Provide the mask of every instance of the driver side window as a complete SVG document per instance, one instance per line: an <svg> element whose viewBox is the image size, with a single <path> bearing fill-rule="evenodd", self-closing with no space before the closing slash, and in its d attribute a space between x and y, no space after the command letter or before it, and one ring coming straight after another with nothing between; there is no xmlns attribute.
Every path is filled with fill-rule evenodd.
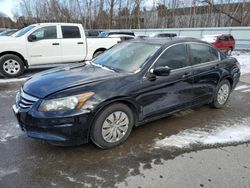
<svg viewBox="0 0 250 188"><path fill-rule="evenodd" d="M176 69L182 68L187 66L188 54L187 56L186 45L184 44L179 44L174 46L173 46L166 50L160 57L155 64L155 67L167 66L173 70Z"/></svg>
<svg viewBox="0 0 250 188"><path fill-rule="evenodd" d="M32 33L32 36L33 34L36 38L36 40L52 39L57 39L57 30L56 26L46 26L48 27L44 27L37 30Z"/></svg>

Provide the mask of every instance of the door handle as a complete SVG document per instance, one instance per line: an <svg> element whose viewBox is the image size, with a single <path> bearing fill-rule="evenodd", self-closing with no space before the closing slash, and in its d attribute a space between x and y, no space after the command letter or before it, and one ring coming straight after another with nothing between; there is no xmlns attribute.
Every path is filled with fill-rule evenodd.
<svg viewBox="0 0 250 188"><path fill-rule="evenodd" d="M52 45L61 45L58 43L52 43Z"/></svg>
<svg viewBox="0 0 250 188"><path fill-rule="evenodd" d="M83 42L79 42L76 44L85 44Z"/></svg>
<svg viewBox="0 0 250 188"><path fill-rule="evenodd" d="M182 75L183 80L184 79L189 77L192 76L192 73L184 73L184 75Z"/></svg>

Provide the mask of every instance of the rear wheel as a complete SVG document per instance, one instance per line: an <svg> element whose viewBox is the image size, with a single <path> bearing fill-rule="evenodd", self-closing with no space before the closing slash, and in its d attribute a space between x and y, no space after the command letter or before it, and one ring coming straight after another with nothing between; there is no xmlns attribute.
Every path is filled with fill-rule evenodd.
<svg viewBox="0 0 250 188"><path fill-rule="evenodd" d="M212 104L213 107L218 108L223 108L226 104L230 95L231 91L231 86L228 80L223 80L223 81L218 84L220 85L218 85L214 96L214 100Z"/></svg>
<svg viewBox="0 0 250 188"><path fill-rule="evenodd" d="M98 114L91 129L91 139L95 144L101 148L106 149L114 147L122 143L127 139L131 132L132 128L134 124L134 118L132 110L127 106L124 104L120 103L116 103L106 107Z"/></svg>
<svg viewBox="0 0 250 188"><path fill-rule="evenodd" d="M0 72L3 76L8 77L10 78L19 76L20 75L24 72L24 63L22 59L15 55L9 54L5 55L0 58Z"/></svg>
<svg viewBox="0 0 250 188"><path fill-rule="evenodd" d="M94 53L93 58L97 57L98 56L104 52L105 51L98 51Z"/></svg>

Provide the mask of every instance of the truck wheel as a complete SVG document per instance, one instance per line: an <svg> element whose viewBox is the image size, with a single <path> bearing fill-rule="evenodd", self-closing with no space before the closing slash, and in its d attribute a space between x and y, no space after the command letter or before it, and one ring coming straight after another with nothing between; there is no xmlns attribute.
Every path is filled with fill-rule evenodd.
<svg viewBox="0 0 250 188"><path fill-rule="evenodd" d="M16 77L22 74L23 74L25 68L24 67L24 63L22 59L15 55L9 54L5 55L0 58L0 73L5 77L10 77L8 78Z"/></svg>
<svg viewBox="0 0 250 188"><path fill-rule="evenodd" d="M97 57L98 56L104 52L105 51L98 51L94 53L93 58Z"/></svg>
<svg viewBox="0 0 250 188"><path fill-rule="evenodd" d="M91 128L91 134L90 132L91 139L96 145L103 149L107 149L113 147L114 147L122 143L127 139L131 132L132 128L134 124L134 118L132 110L127 106L124 104L120 103L116 103L111 105L110 105L103 109L97 116Z"/></svg>

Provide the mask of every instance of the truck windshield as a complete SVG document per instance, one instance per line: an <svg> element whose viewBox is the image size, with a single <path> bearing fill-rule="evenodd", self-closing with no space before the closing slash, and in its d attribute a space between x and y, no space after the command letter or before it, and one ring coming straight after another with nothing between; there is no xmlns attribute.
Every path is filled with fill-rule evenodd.
<svg viewBox="0 0 250 188"><path fill-rule="evenodd" d="M27 33L28 32L35 27L37 27L35 25L31 25L29 26L24 28L14 34L13 37L20 37Z"/></svg>
<svg viewBox="0 0 250 188"><path fill-rule="evenodd" d="M140 69L147 59L153 55L160 47L160 45L141 42L124 42L124 43L116 45L109 50L95 58L92 63L95 64L108 68L115 71L129 72L131 73L135 72Z"/></svg>

